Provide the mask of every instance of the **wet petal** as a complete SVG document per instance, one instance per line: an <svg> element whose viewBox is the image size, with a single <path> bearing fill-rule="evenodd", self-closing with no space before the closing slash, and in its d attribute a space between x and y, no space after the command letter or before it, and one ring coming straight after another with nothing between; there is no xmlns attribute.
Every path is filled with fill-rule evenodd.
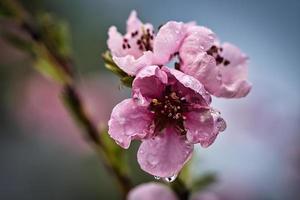
<svg viewBox="0 0 300 200"><path fill-rule="evenodd" d="M129 192L127 200L178 200L176 196L171 189L167 186L159 183L153 183L155 182L151 183L148 183L139 185Z"/></svg>
<svg viewBox="0 0 300 200"><path fill-rule="evenodd" d="M202 147L207 147L211 145L215 140L220 131L224 131L226 127L226 123L225 122L221 117L219 112L212 109L204 108L203 108L190 112L186 115L185 126L185 127L187 131L187 139L192 143L200 143Z"/></svg>
<svg viewBox="0 0 300 200"><path fill-rule="evenodd" d="M186 142L185 136L180 136L172 127L167 127L160 133L156 137L149 139L144 140L141 145L138 151L137 157L141 168L145 171L155 176L164 177L170 177L174 175L174 174L178 174L184 165L190 158L192 154L193 149L193 145Z"/></svg>
<svg viewBox="0 0 300 200"><path fill-rule="evenodd" d="M151 133L152 114L144 107L139 106L131 99L126 99L114 107L112 111L111 117L108 124L109 128L108 132L113 139L123 148L128 148L132 139L139 139L143 138L147 136Z"/></svg>
<svg viewBox="0 0 300 200"><path fill-rule="evenodd" d="M167 74L163 71L157 66L150 66L143 68L137 75L133 83L132 88L133 97L140 102L141 105L146 103L155 98L157 98L161 96L162 92L163 92L168 79Z"/></svg>
<svg viewBox="0 0 300 200"><path fill-rule="evenodd" d="M154 41L153 47L153 51L155 55L155 60L156 64L160 64L163 65L167 63L170 59L173 54L179 51L179 48L183 39L185 35L185 27L183 23L181 22L177 22L171 21L162 26L157 34L157 35Z"/></svg>
<svg viewBox="0 0 300 200"><path fill-rule="evenodd" d="M235 46L229 43L224 43L222 46L223 50L221 54L224 58L230 62L230 64L226 66L222 64L220 67L220 72L222 76L222 85L219 90L215 92L216 96L228 98L239 98L243 97L247 95L251 89L251 83L247 82L248 75L248 71L247 56L243 53Z"/></svg>
<svg viewBox="0 0 300 200"><path fill-rule="evenodd" d="M212 94L215 94L216 91L218 91L222 84L221 74L219 69L216 65L215 59L211 56L206 54L206 52L205 52L197 54L194 58L193 61L186 65L181 66L181 70L185 73L194 77L202 83L207 91L208 91Z"/></svg>
<svg viewBox="0 0 300 200"><path fill-rule="evenodd" d="M163 66L162 70L165 71L171 75L168 82L172 84L172 82L177 87L176 89L177 91L181 91L185 97L190 99L194 101L198 99L199 103L203 105L209 105L211 102L211 97L206 91L204 87L198 80L191 76L183 73L182 72L175 69L171 69ZM172 76L174 77L172 81Z"/></svg>
<svg viewBox="0 0 300 200"><path fill-rule="evenodd" d="M187 28L187 35L183 42L182 43L179 53L180 53L180 57L183 61L183 65L188 66L192 66L195 62L195 56L196 58L200 52L200 54L207 51L214 43L216 39L216 37L214 33L209 29L205 27L201 26L190 25L186 24Z"/></svg>
<svg viewBox="0 0 300 200"><path fill-rule="evenodd" d="M118 57L114 56L113 59L116 64L124 71L128 74L133 76L137 74L139 70L141 70L143 67L148 66L152 64L153 56L152 52L148 51L146 52L144 52L144 54L138 58L137 59L133 56L132 55L128 55L123 57Z"/></svg>

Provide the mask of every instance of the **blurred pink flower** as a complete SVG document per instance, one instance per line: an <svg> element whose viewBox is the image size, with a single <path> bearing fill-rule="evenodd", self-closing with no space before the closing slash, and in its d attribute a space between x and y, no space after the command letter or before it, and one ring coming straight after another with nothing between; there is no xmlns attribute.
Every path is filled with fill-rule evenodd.
<svg viewBox="0 0 300 200"><path fill-rule="evenodd" d="M39 75L36 75L31 77L16 88L15 101L13 105L14 113L20 124L26 130L37 134L48 139L52 139L56 142L60 142L64 145L73 149L82 150L88 148L80 130L72 119L60 99L60 95L62 91L61 87ZM114 104L126 96L119 93L110 92L108 93L105 91L117 91L112 89L113 83L110 79L103 77L99 78L96 80L86 78L83 83L78 86L80 95L81 96L87 111L90 115L94 123L102 125L107 124L111 110ZM119 87L116 83L115 88Z"/></svg>
<svg viewBox="0 0 300 200"><path fill-rule="evenodd" d="M131 190L128 195L127 200L178 200L177 196L176 195L169 187L165 185L160 183L150 182L151 183L147 183L139 185ZM192 200L219 200L218 196L214 193L205 191L203 192L198 192L192 195L189 199Z"/></svg>
<svg viewBox="0 0 300 200"><path fill-rule="evenodd" d="M224 130L226 126L225 121L221 118L219 113L209 107L211 101L211 97L206 91L201 83L196 79L177 70L165 67L151 66L142 69L137 75L133 83L132 94L133 98L124 100L113 109L109 123L109 134L118 144L124 148L128 148L132 139L136 139L143 140L138 152L138 162L143 170L155 176L164 177L171 177L177 174L183 166L190 158L193 151L193 144L200 143L203 147L207 147L213 143L219 132Z"/></svg>
<svg viewBox="0 0 300 200"><path fill-rule="evenodd" d="M152 183L147 183L139 185L130 191L128 195L127 200L178 200L178 199L172 190L167 186L163 184L151 182Z"/></svg>

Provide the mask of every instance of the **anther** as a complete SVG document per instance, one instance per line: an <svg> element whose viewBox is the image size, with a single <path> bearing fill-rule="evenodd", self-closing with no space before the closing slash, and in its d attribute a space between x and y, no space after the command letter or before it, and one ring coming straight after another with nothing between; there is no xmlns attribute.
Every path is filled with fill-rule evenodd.
<svg viewBox="0 0 300 200"><path fill-rule="evenodd" d="M159 104L159 103L158 99L152 99L152 103L155 105Z"/></svg>
<svg viewBox="0 0 300 200"><path fill-rule="evenodd" d="M224 62L223 62L225 66L226 66L230 64L230 61L228 60L224 60Z"/></svg>
<svg viewBox="0 0 300 200"><path fill-rule="evenodd" d="M172 92L170 95L171 98L174 99L178 99L178 98L175 92Z"/></svg>

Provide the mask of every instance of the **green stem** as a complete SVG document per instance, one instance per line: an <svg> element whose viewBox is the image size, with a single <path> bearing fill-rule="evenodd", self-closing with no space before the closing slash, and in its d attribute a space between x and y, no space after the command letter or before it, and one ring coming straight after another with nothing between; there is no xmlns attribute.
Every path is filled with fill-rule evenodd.
<svg viewBox="0 0 300 200"><path fill-rule="evenodd" d="M179 178L177 178L172 184L171 182L171 187L176 194L179 198L181 200L188 200L190 195L190 191L186 186L183 181Z"/></svg>
<svg viewBox="0 0 300 200"><path fill-rule="evenodd" d="M132 186L131 182L128 176L118 170L117 166L114 166L110 159L108 155L108 150L106 149L99 136L99 133L97 129L93 124L85 112L79 96L74 86L70 85L66 85L63 91L62 97L66 106L74 119L75 119L78 125L82 127L85 131L91 142L93 142L96 150L99 153L106 168L115 178L119 188L121 189L123 199L125 199L127 194L130 190Z"/></svg>
<svg viewBox="0 0 300 200"><path fill-rule="evenodd" d="M58 55L56 50L49 47L48 41L44 41L40 35L39 31L35 29L36 25L34 19L23 7L17 0L1 0L1 5L11 12L13 18L15 18L23 28L26 31L32 36L33 43L37 46L42 46L45 50L53 59L53 65L58 68L62 69L72 80L69 82L65 82L63 86L63 90L62 97L65 104L69 112L76 122L85 132L87 137L94 147L96 151L100 156L103 163L106 169L112 174L115 179L122 194L122 199L126 199L127 194L132 187L131 181L128 175L123 172L117 167L109 156L109 151L103 143L100 138L100 134L96 126L92 122L90 118L85 111L84 106L73 83L74 81L74 72L73 74L74 66L71 58Z"/></svg>

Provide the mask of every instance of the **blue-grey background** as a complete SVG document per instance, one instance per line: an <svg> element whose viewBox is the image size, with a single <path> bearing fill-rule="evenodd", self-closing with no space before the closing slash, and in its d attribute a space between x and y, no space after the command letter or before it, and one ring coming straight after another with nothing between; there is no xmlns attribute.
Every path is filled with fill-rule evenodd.
<svg viewBox="0 0 300 200"><path fill-rule="evenodd" d="M106 89L91 91L100 97L106 98L106 94L114 91L118 97L108 105L104 104L103 108L109 108L107 113L117 102L126 96L126 91L118 91L118 81L105 70L100 55L106 48L107 30L110 25L116 25L121 31L125 31L125 22L131 10L135 9L143 21L152 23L156 27L169 20L186 21L195 21L212 29L219 37L221 41L229 41L240 47L250 58L249 79L253 84L253 89L246 98L238 100L214 99L213 105L220 110L227 121L228 127L211 147L204 149L197 147L192 168L194 174L198 175L210 171L216 172L219 176L217 183L208 189L218 195L220 199L229 200L262 200L300 199L299 187L300 183L300 124L300 96L299 92L300 78L300 2L296 0L277 1L215 0L172 1L108 0L50 0L36 1L23 0L24 5L33 12L46 10L69 22L72 35L73 53L78 71L83 81L91 78L104 80L104 85L108 85ZM37 76L31 68L26 56L0 41L1 62L0 85L1 89L0 120L0 199L118 199L117 190L92 151L87 147L82 147L77 151L77 139L69 139L80 133L75 127L66 130L67 136L59 128L65 128L63 123L55 128L57 114L36 107L46 108L54 105L45 98L39 101L38 95L51 95L46 92L41 94L32 89L30 95L24 91L29 79ZM135 176L135 182L150 181L152 177L144 174L137 166L135 158L136 145L131 150L130 156ZM32 84L39 92L52 88L49 84ZM46 120L31 121L31 116L40 116L40 111ZM52 126L48 126L48 115L52 116ZM34 104L34 109L24 110L29 104Z"/></svg>

